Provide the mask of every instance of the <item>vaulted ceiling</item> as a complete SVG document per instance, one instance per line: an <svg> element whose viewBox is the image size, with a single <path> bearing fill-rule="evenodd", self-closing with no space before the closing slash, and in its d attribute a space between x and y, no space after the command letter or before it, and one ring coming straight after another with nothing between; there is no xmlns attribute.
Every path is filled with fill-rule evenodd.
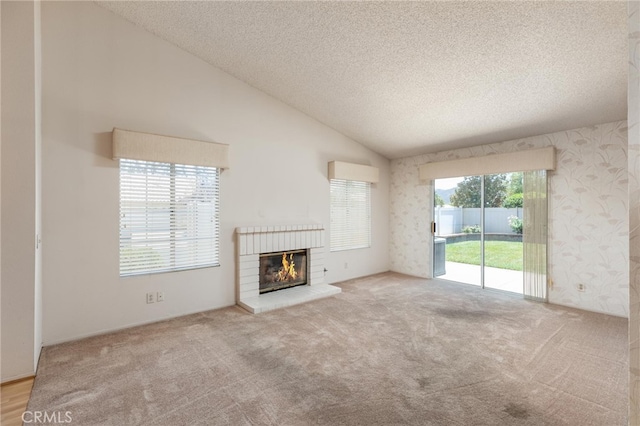
<svg viewBox="0 0 640 426"><path fill-rule="evenodd" d="M627 2L514 2L270 2L182 2L102 2L98 4L312 117L389 158L515 139L624 119L627 112Z"/></svg>

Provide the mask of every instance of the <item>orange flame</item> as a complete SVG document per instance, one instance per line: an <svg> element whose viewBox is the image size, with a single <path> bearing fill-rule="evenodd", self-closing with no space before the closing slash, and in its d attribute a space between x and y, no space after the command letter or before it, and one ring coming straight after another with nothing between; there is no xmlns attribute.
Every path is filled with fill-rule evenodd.
<svg viewBox="0 0 640 426"><path fill-rule="evenodd" d="M277 281L289 281L294 280L298 277L298 273L295 268L295 263L293 260L293 253L289 254L289 259L287 259L287 253L283 253L282 260L282 266L278 273Z"/></svg>

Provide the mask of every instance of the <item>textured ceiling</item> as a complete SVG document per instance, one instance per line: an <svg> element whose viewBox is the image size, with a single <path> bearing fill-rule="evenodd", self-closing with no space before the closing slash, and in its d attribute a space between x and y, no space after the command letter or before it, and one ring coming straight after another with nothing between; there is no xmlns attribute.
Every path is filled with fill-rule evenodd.
<svg viewBox="0 0 640 426"><path fill-rule="evenodd" d="M115 2L97 2L102 6L382 154L390 158L484 144L626 119L627 69L627 25L626 2L189 2Z"/></svg>

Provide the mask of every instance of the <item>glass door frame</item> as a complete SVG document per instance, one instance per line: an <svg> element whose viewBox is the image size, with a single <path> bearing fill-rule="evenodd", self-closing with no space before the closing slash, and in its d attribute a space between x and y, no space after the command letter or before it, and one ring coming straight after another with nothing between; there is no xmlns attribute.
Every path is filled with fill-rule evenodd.
<svg viewBox="0 0 640 426"><path fill-rule="evenodd" d="M483 289L485 288L485 175L480 175L481 179L480 192L481 192L480 203L480 225L481 229L480 236L480 288Z"/></svg>
<svg viewBox="0 0 640 426"><path fill-rule="evenodd" d="M485 192L487 176L493 176L494 174L478 175L460 176L460 178L476 177L480 177L480 254L480 272L479 276L480 280L479 287L483 289L488 288L488 289L499 290L524 294L524 281L519 281L522 283L518 286L519 291L513 290L509 290L500 286L495 287L486 285L486 241L486 211L487 207L485 202L487 194ZM433 220L431 230L431 245L433 254L432 258L431 275L434 278L439 278L435 275L436 269L436 238L441 238L439 232L440 223L436 222L436 219L440 220L440 217L436 217L436 206L434 201L432 213ZM436 188L436 180L432 180L432 194L433 200L435 200ZM467 282L460 280L442 278L455 282L459 282L479 286L474 282ZM446 242L445 247L444 261L446 265ZM506 268L497 268L500 269L508 269ZM462 226L465 224L463 220Z"/></svg>
<svg viewBox="0 0 640 426"><path fill-rule="evenodd" d="M484 207L485 199L485 175L469 175L465 176L460 176L460 178L474 177L477 176L480 178L480 223L479 225L481 230L480 235L480 277L480 288L484 289L485 287L484 280L485 244L485 211ZM432 213L433 220L431 226L431 244L433 255L431 265L431 278L439 278L435 275L436 267L436 263L435 259L436 255L436 249L435 240L437 237L437 227L440 225L436 222L435 211L435 203L433 202ZM435 201L436 186L435 183L437 179L432 181L432 197ZM449 281L456 282L460 282L464 284L477 285L473 283L461 281L457 281L449 279ZM446 254L445 256L445 264L446 262Z"/></svg>

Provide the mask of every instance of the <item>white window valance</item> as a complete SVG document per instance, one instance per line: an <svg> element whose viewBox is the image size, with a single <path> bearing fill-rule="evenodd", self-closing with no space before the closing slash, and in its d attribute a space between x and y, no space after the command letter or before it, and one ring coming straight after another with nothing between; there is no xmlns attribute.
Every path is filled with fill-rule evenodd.
<svg viewBox="0 0 640 426"><path fill-rule="evenodd" d="M229 168L228 159L228 145L182 138L131 131L114 128L112 134L113 151L112 155L114 159L126 159L168 163L198 166L214 167L223 169Z"/></svg>
<svg viewBox="0 0 640 426"><path fill-rule="evenodd" d="M358 164L336 161L328 162L328 174L330 181L331 179L377 183L379 180L379 169L375 167Z"/></svg>
<svg viewBox="0 0 640 426"><path fill-rule="evenodd" d="M556 164L556 154L555 147L545 147L545 148L475 157L429 163L419 166L419 175L421 180L430 180L463 176L486 175L501 173L519 172L541 170L555 170Z"/></svg>

